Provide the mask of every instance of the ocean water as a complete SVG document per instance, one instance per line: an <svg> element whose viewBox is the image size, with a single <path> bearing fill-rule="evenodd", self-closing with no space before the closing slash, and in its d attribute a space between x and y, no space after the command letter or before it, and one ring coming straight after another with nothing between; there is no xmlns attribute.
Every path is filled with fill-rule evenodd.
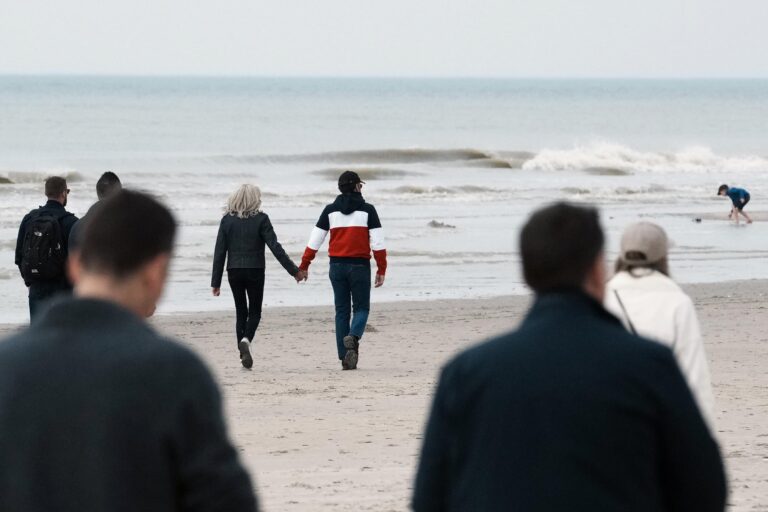
<svg viewBox="0 0 768 512"><path fill-rule="evenodd" d="M768 278L768 222L737 228L725 221L730 204L714 194L721 181L748 188L753 198L748 210L768 216L768 81L486 80L72 77L0 77L0 182L0 220L0 323L27 319L26 291L12 260L19 220L28 210L44 202L42 180L53 173L68 176L72 192L68 208L81 216L95 200L94 182L105 169L118 173L126 186L153 192L171 207L182 224L171 280L159 313L230 309L233 304L226 285L220 298L210 296L211 255L226 196L243 182L257 183L263 191L263 208L270 216L282 243L297 262L321 208L336 196L335 178L344 169L356 169L368 183L363 194L377 206L386 232L390 264L385 287L373 291L373 301L484 297L527 292L520 276L516 240L519 228L533 209L561 198L600 206L608 237L608 259L615 259L621 229L629 222L647 218L663 225L675 243L671 258L672 273L682 283ZM265 306L333 304L323 250L306 284L296 285L273 258L268 261Z"/></svg>

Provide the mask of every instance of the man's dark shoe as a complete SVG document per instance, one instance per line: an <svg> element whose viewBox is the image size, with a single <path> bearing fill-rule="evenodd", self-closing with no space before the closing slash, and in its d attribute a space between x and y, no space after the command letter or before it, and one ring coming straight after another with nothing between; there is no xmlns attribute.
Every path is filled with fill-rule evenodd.
<svg viewBox="0 0 768 512"><path fill-rule="evenodd" d="M342 359L341 362L342 366L342 370L348 370L350 369L346 361Z"/></svg>
<svg viewBox="0 0 768 512"><path fill-rule="evenodd" d="M247 369L251 369L253 364L253 360L249 348L250 344L246 338L243 338L238 344L238 348L240 353L240 357L242 366Z"/></svg>
<svg viewBox="0 0 768 512"><path fill-rule="evenodd" d="M347 369L352 370L356 369L359 356L359 338L353 335L349 335L343 338L342 340L347 351L342 362L347 364Z"/></svg>

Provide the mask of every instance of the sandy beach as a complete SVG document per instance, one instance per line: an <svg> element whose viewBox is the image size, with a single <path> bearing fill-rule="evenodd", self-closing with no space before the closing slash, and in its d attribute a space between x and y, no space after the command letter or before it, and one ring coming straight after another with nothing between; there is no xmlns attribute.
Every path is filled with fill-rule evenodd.
<svg viewBox="0 0 768 512"><path fill-rule="evenodd" d="M335 356L330 307L267 308L257 336L252 372L240 367L232 333L233 311L155 317L153 323L161 330L184 341L208 362L223 389L231 434L253 476L264 509L290 511L407 511L423 425L439 368L454 352L517 325L528 305L530 297L512 296L499 298L462 301L401 302L373 305L368 334L363 341L359 371L342 372ZM710 362L717 403L717 431L727 463L730 483L730 511L768 511L768 334L768 281L755 280L738 282L686 286L697 304ZM17 327L5 325L0 328L2 336Z"/></svg>

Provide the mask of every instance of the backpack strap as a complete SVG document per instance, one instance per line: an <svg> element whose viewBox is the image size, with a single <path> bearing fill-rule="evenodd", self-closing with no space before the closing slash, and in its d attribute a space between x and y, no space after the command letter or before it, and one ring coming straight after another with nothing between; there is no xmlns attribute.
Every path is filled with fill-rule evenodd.
<svg viewBox="0 0 768 512"><path fill-rule="evenodd" d="M616 298L630 329L631 333L637 336L638 334L636 330L620 297L617 290L613 290Z"/></svg>

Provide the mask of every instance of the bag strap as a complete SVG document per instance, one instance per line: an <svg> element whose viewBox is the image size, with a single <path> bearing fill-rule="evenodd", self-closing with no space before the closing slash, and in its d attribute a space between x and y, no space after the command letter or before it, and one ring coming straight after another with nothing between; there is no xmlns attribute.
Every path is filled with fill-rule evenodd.
<svg viewBox="0 0 768 512"><path fill-rule="evenodd" d="M45 216L53 217L59 224L63 229L62 221L67 217L74 214L68 211L58 212L43 211L43 207L39 207L39 208L32 211L28 220L32 221Z"/></svg>
<svg viewBox="0 0 768 512"><path fill-rule="evenodd" d="M615 296L627 322L630 330L632 334L637 335L638 334L619 295L617 290L613 290Z"/></svg>

